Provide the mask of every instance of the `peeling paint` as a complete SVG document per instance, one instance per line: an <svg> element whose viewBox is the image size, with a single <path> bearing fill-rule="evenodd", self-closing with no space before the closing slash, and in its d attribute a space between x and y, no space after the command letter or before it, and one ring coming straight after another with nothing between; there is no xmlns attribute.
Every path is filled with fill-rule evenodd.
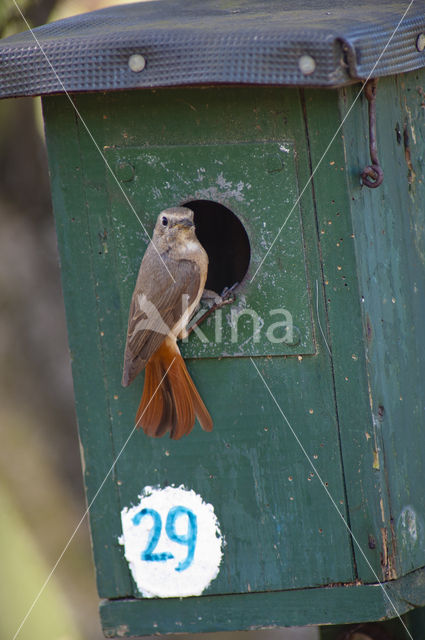
<svg viewBox="0 0 425 640"><path fill-rule="evenodd" d="M382 522L386 523L385 511L384 506L383 499L381 496L380 500L380 504L381 516Z"/></svg>
<svg viewBox="0 0 425 640"><path fill-rule="evenodd" d="M424 534L424 524L420 516L412 505L406 505L401 511L397 521L397 536L400 546L401 553L407 557L410 557L411 553L418 547L423 546Z"/></svg>
<svg viewBox="0 0 425 640"><path fill-rule="evenodd" d="M374 450L373 453L373 465L372 465L374 470L380 470L380 468L379 455L377 450Z"/></svg>
<svg viewBox="0 0 425 640"><path fill-rule="evenodd" d="M195 195L197 199L208 199L220 202L234 198L238 202L243 202L245 198L243 193L244 183L239 182L234 188L232 184L228 182L223 178L221 181L220 176L217 180L218 186L211 186L204 189L200 189L196 191Z"/></svg>
<svg viewBox="0 0 425 640"><path fill-rule="evenodd" d="M403 131L403 135L405 158L408 169L408 183L413 184L416 178L416 174L414 170L411 158L410 143L410 139L407 126L407 123L405 123ZM416 143L416 139L414 135L414 131L411 125L410 128L415 145Z"/></svg>
<svg viewBox="0 0 425 640"><path fill-rule="evenodd" d="M386 528L382 526L381 531L382 548L381 555L381 564L383 575L383 580L391 580L397 578L397 575L394 564L395 563L395 559L390 549L390 545L388 537L388 532Z"/></svg>
<svg viewBox="0 0 425 640"><path fill-rule="evenodd" d="M125 637L129 632L130 631L128 625L123 624L121 625L120 625L114 629L114 636L121 637Z"/></svg>

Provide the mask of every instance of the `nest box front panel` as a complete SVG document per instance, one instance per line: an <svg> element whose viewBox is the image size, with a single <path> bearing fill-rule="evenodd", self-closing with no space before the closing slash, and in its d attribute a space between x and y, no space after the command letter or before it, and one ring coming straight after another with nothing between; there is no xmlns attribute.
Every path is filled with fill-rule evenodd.
<svg viewBox="0 0 425 640"><path fill-rule="evenodd" d="M346 515L345 494L330 360L320 335L318 317L326 319L312 193L308 187L301 195L299 185L308 179L308 158L301 107L296 90L228 88L151 91L76 97L77 105L115 175L115 180L84 128L74 117L66 99L55 97L45 101L50 156L54 167L53 188L61 183L61 194L56 188L56 206L77 403L99 590L102 597L134 597L263 592L352 581L354 573L350 538L286 420L294 427L298 438ZM236 302L222 311L220 341L214 315L201 328L206 341L193 334L181 348L190 372L214 420L214 431L205 434L196 424L192 434L178 441L148 438L142 431L134 431L134 417L142 391L143 373L127 390L121 387L122 362L130 297L148 239L135 213L150 234L160 209L190 203L200 207L197 215L201 228L206 202L225 208L239 220L249 241L249 262L236 293ZM152 576L145 584L139 574ZM165 592L158 584L172 584ZM75 261L69 245L80 257ZM289 322L294 328L290 341Z"/></svg>

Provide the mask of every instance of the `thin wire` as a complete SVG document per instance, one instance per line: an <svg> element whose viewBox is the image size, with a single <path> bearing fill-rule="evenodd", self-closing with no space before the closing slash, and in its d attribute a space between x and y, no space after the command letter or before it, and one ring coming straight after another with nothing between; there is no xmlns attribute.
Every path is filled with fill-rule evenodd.
<svg viewBox="0 0 425 640"><path fill-rule="evenodd" d="M313 470L327 494L338 514L342 520L346 528L359 550L364 559L384 593L390 604L410 638L414 640L407 627L400 615L397 609L380 580L363 550L361 546L344 517L326 485L322 479L313 461L308 454L299 438L279 404L267 383L255 363L251 356L250 360L269 393L279 411L287 424L300 448L307 459Z"/></svg>
<svg viewBox="0 0 425 640"><path fill-rule="evenodd" d="M15 0L12 1L19 12L28 29L33 37L36 43L46 60L72 106L90 138L104 162L114 180L124 197L133 213L137 219L146 235L152 243L165 268L175 284L175 280L159 252L151 237L147 231L141 219L123 188L105 156L95 139L89 128L58 74L54 68L37 37L29 24L20 8Z"/></svg>
<svg viewBox="0 0 425 640"><path fill-rule="evenodd" d="M125 449L149 406L162 384L175 360L175 356L156 388L138 421L134 426L121 449L116 457L102 482L98 488L95 494L69 539L59 556L42 586L19 626L12 640L16 640L21 630L44 591L67 550L74 538L80 527L90 510Z"/></svg>
<svg viewBox="0 0 425 640"><path fill-rule="evenodd" d="M384 47L357 95L353 101L342 121L338 127L307 181L296 200L282 225L278 231L274 239L250 281L252 283L287 223L307 188L310 184L315 174L319 168L322 162L348 117L363 91L365 86L371 77L382 56L388 47L414 1L415 0L411 0L407 8L391 35L388 41Z"/></svg>

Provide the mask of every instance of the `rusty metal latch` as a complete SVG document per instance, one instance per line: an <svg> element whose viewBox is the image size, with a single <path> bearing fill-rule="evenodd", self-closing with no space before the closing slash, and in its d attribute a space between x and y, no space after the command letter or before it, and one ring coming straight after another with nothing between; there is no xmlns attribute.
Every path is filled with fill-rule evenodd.
<svg viewBox="0 0 425 640"><path fill-rule="evenodd" d="M376 188L382 184L384 175L377 156L376 131L376 92L378 79L374 78L367 81L364 90L365 95L368 101L369 127L369 147L371 162L372 164L365 167L361 174L362 184L370 188Z"/></svg>

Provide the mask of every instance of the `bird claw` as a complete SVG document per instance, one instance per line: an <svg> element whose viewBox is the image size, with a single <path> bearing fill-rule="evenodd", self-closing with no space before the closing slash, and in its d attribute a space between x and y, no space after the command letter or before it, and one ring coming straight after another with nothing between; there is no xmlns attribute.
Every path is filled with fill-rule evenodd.
<svg viewBox="0 0 425 640"><path fill-rule="evenodd" d="M225 287L222 292L220 296L220 301L218 304L217 308L220 308L222 306L233 303L235 301L236 297L234 293L234 291L238 285L240 283L236 282L230 287Z"/></svg>
<svg viewBox="0 0 425 640"><path fill-rule="evenodd" d="M187 333L186 337L210 315L214 312L219 309L223 306L230 304L234 302L236 298L234 291L239 283L237 282L230 287L225 287L219 297L216 293L209 290L205 290L204 294L207 292L206 300L214 300L213 304L207 310L196 322L187 329Z"/></svg>

